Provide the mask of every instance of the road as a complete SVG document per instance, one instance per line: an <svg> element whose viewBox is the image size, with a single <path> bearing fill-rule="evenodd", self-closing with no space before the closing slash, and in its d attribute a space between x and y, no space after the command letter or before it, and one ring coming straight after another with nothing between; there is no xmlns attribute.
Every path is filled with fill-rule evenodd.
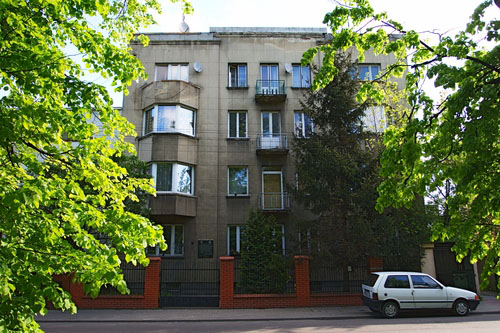
<svg viewBox="0 0 500 333"><path fill-rule="evenodd" d="M396 319L384 319L376 316L353 319L289 320L252 321L248 320L240 321L164 322L158 321L152 322L45 322L40 324L46 333L78 333L85 332L98 333L102 332L111 333L136 333L141 332L150 333L205 332L233 333L244 332L273 333L282 332L313 332L317 333L328 332L400 332L408 333L415 332L451 332L455 333L466 332L482 333L498 332L500 327L500 316L496 313L472 313L465 317L459 317L448 315L423 316L416 314L408 314Z"/></svg>

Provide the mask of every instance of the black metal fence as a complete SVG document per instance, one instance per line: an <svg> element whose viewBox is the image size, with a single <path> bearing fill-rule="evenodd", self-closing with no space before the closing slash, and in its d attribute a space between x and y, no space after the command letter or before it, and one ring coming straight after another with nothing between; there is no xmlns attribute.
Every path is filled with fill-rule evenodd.
<svg viewBox="0 0 500 333"><path fill-rule="evenodd" d="M169 259L162 259L161 270L160 299L160 307L219 307L219 265L218 261L185 261L182 259Z"/></svg>
<svg viewBox="0 0 500 333"><path fill-rule="evenodd" d="M286 274L288 278L286 284L281 285L281 281L271 281L271 285L280 285L273 293L286 294L295 293L295 273L294 264L293 260L284 257L285 263L285 268ZM243 294L247 293L244 288L241 284L241 258L235 258L234 263L234 294ZM262 274L262 267L255 267L256 273L258 274ZM269 291L261 291L255 293L269 293Z"/></svg>
<svg viewBox="0 0 500 333"><path fill-rule="evenodd" d="M144 295L145 273L145 267L139 265L135 266L131 263L122 262L121 267L124 278L130 291L130 295ZM100 295L120 295L120 293L115 287L111 286L101 287Z"/></svg>
<svg viewBox="0 0 500 333"><path fill-rule="evenodd" d="M368 279L369 274L367 265L366 264L351 266L337 266L324 261L318 262L311 260L310 265L310 289L311 293L356 293L361 292L361 284Z"/></svg>

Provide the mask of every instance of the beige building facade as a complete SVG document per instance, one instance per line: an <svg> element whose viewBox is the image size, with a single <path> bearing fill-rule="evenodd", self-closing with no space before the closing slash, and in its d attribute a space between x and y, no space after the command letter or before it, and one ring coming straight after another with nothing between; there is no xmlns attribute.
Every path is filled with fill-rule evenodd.
<svg viewBox="0 0 500 333"><path fill-rule="evenodd" d="M151 219L164 226L165 234L169 249L161 254L157 248L149 251L165 256L189 260L216 260L221 256L238 253L240 249L240 236L251 208L275 215L284 232L283 250L289 252L296 234L295 224L304 214L288 195L287 186L294 186L296 181L291 143L294 136L307 136L313 129L313 124L301 110L300 100L305 90L310 87L312 72L309 66L300 66L302 55L307 49L327 42L328 36L326 29L318 28L211 28L209 33L149 33L150 45L132 44L133 52L142 62L149 76L148 80L133 83L124 99L123 115L135 125L138 136L130 139L136 145L140 159L150 163L158 194L150 199ZM365 63L360 66L360 73L371 77L393 61L388 57L380 58L368 55ZM320 55L313 65L320 66Z"/></svg>

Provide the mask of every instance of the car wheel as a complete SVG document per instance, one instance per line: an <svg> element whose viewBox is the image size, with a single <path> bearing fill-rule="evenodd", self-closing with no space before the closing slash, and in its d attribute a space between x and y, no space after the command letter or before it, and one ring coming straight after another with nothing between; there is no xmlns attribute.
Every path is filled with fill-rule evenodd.
<svg viewBox="0 0 500 333"><path fill-rule="evenodd" d="M455 301L453 308L454 312L459 316L465 316L468 314L469 310L469 305L467 301L462 299L458 299L460 300Z"/></svg>
<svg viewBox="0 0 500 333"><path fill-rule="evenodd" d="M388 301L384 303L381 310L382 315L386 318L396 318L399 312L399 307L397 303L392 301Z"/></svg>

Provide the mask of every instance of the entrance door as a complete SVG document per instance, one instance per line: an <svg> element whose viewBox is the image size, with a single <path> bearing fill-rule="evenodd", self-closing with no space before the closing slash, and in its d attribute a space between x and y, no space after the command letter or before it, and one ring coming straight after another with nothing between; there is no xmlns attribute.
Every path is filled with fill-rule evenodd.
<svg viewBox="0 0 500 333"><path fill-rule="evenodd" d="M279 112L268 112L266 111L262 113L261 129L262 133L261 148L264 149L271 149L280 148L280 119Z"/></svg>
<svg viewBox="0 0 500 333"><path fill-rule="evenodd" d="M284 208L283 188L282 179L282 174L281 170L279 171L263 171L262 182L263 180L263 201L262 203L263 209L267 209L274 210L278 209L279 210Z"/></svg>
<svg viewBox="0 0 500 333"><path fill-rule="evenodd" d="M262 86L261 91L262 94L279 94L279 84L278 65L261 65L261 82Z"/></svg>

